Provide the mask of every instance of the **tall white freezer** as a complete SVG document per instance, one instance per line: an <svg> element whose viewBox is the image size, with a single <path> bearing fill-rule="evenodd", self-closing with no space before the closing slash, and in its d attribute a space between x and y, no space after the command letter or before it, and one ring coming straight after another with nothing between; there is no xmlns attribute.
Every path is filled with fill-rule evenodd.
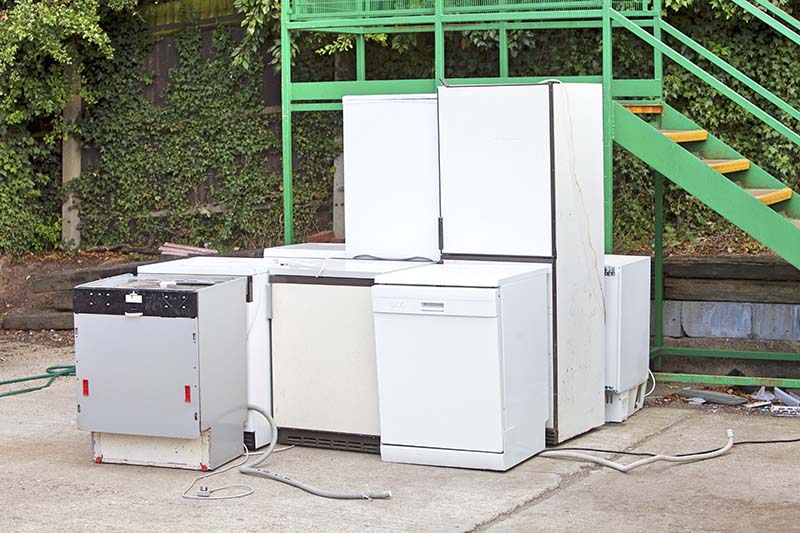
<svg viewBox="0 0 800 533"><path fill-rule="evenodd" d="M348 257L356 257L400 260L417 257L435 261L440 257L438 228L439 198L439 170L437 128L437 97L432 94L416 95L391 95L347 96L343 97L343 113L345 204L345 244Z"/></svg>
<svg viewBox="0 0 800 533"><path fill-rule="evenodd" d="M440 138L442 259L525 261L552 265L552 306L554 317L554 341L550 369L551 414L548 423L548 443L555 444L604 424L605 347L603 309L603 158L602 89L600 84L551 84L504 86L454 86L438 88Z"/></svg>
<svg viewBox="0 0 800 533"><path fill-rule="evenodd" d="M505 471L545 448L545 426L549 415L548 364L551 343L549 323L549 265L472 262L459 262L433 265L377 276L373 293L381 433L381 456L384 461Z"/></svg>

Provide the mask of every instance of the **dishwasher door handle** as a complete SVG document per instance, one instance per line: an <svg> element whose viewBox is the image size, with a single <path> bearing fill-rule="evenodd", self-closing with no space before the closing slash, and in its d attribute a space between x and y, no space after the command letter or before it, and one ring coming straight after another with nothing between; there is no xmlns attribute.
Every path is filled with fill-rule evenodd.
<svg viewBox="0 0 800 533"><path fill-rule="evenodd" d="M444 312L445 308L444 302L421 302L421 311L428 312Z"/></svg>

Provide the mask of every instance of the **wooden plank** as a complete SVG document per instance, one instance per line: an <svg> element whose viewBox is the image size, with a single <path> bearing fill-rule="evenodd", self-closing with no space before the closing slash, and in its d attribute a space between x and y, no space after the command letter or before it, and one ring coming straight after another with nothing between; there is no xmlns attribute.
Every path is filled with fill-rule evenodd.
<svg viewBox="0 0 800 533"><path fill-rule="evenodd" d="M661 114L663 111L663 106L660 104L624 104L625 108L632 113L637 114Z"/></svg>
<svg viewBox="0 0 800 533"><path fill-rule="evenodd" d="M666 278L664 283L665 291L665 299L670 300L709 301L800 304L800 283L792 281L734 280L693 279L681 278Z"/></svg>
<svg viewBox="0 0 800 533"><path fill-rule="evenodd" d="M770 205L790 199L793 193L789 187L781 189L745 189L747 192L766 205Z"/></svg>
<svg viewBox="0 0 800 533"><path fill-rule="evenodd" d="M107 265L91 268L49 273L36 276L31 279L31 288L34 293L42 293L58 291L67 291L80 284L122 274L135 273L138 266L154 263L159 261L145 261L141 262L135 262Z"/></svg>
<svg viewBox="0 0 800 533"><path fill-rule="evenodd" d="M708 134L706 130L660 130L664 135L675 142L679 143L703 141L707 140Z"/></svg>
<svg viewBox="0 0 800 533"><path fill-rule="evenodd" d="M678 278L760 280L785 281L800 281L800 270L791 265L781 258L774 256L757 256L733 255L731 256L676 256L665 258L664 265L664 272L666 277Z"/></svg>
<svg viewBox="0 0 800 533"><path fill-rule="evenodd" d="M52 301L51 308L57 311L72 311L73 305L72 290L64 291L53 292L49 294Z"/></svg>
<svg viewBox="0 0 800 533"><path fill-rule="evenodd" d="M3 329L26 330L69 330L73 329L73 313L68 311L60 311L36 309L26 309L22 308L13 310L7 315L3 321Z"/></svg>
<svg viewBox="0 0 800 533"><path fill-rule="evenodd" d="M747 159L701 159L704 163L721 174L731 173L750 169L750 161Z"/></svg>

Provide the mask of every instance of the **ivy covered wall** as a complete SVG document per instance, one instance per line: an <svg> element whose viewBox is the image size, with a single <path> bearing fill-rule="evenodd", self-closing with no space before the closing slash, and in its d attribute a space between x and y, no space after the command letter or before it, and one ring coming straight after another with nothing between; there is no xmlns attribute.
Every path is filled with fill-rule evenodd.
<svg viewBox="0 0 800 533"><path fill-rule="evenodd" d="M227 248L277 244L282 238L279 115L268 113L264 87L264 69L272 69L271 42L261 43L264 62L237 67L235 51L241 29L229 25L210 30L186 24L171 36L178 54L173 69L160 73L144 60L159 37L149 33L142 20L124 11L104 10L100 22L111 38L98 49L82 48L85 108L80 134L91 155L82 176L71 184L80 204L84 244L153 243L169 240ZM61 191L59 169L58 131L44 111L14 125L0 120L0 253L43 249L58 245ZM715 0L671 2L666 18L672 23L794 105L799 105L800 55L790 41ZM800 183L800 150L683 70L667 62L665 81L666 100L796 189ZM295 213L298 239L329 225L332 200L333 160L340 150L341 117L340 113L299 113L295 115ZM512 31L510 67L512 75L589 75L601 73L601 44L599 30ZM652 172L622 150L615 150L615 237L619 251L647 248L651 240L653 211ZM414 78L434 75L431 34L404 34L367 42L367 78ZM297 42L295 80L354 79L354 52L328 36L309 34ZM446 47L448 77L498 74L496 32L451 32ZM667 243L685 243L730 229L726 222L670 184L667 202ZM622 30L615 31L615 76L634 77L652 70L652 53ZM790 12L800 6L800 0L782 4ZM24 0L0 0L0 16L5 6ZM8 103L0 107L0 118L8 117ZM719 78L737 88L737 83L716 72ZM800 126L786 117L780 117L793 128ZM376 135L391 125L376 125Z"/></svg>

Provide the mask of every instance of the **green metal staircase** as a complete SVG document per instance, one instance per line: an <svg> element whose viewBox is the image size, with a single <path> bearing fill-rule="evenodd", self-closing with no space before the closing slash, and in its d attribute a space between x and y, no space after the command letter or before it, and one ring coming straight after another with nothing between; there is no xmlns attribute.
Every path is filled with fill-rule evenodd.
<svg viewBox="0 0 800 533"><path fill-rule="evenodd" d="M786 185L681 114L666 104L643 106L626 106L618 102L613 102L614 141L734 224L767 246L796 267L800 269L800 198Z"/></svg>

